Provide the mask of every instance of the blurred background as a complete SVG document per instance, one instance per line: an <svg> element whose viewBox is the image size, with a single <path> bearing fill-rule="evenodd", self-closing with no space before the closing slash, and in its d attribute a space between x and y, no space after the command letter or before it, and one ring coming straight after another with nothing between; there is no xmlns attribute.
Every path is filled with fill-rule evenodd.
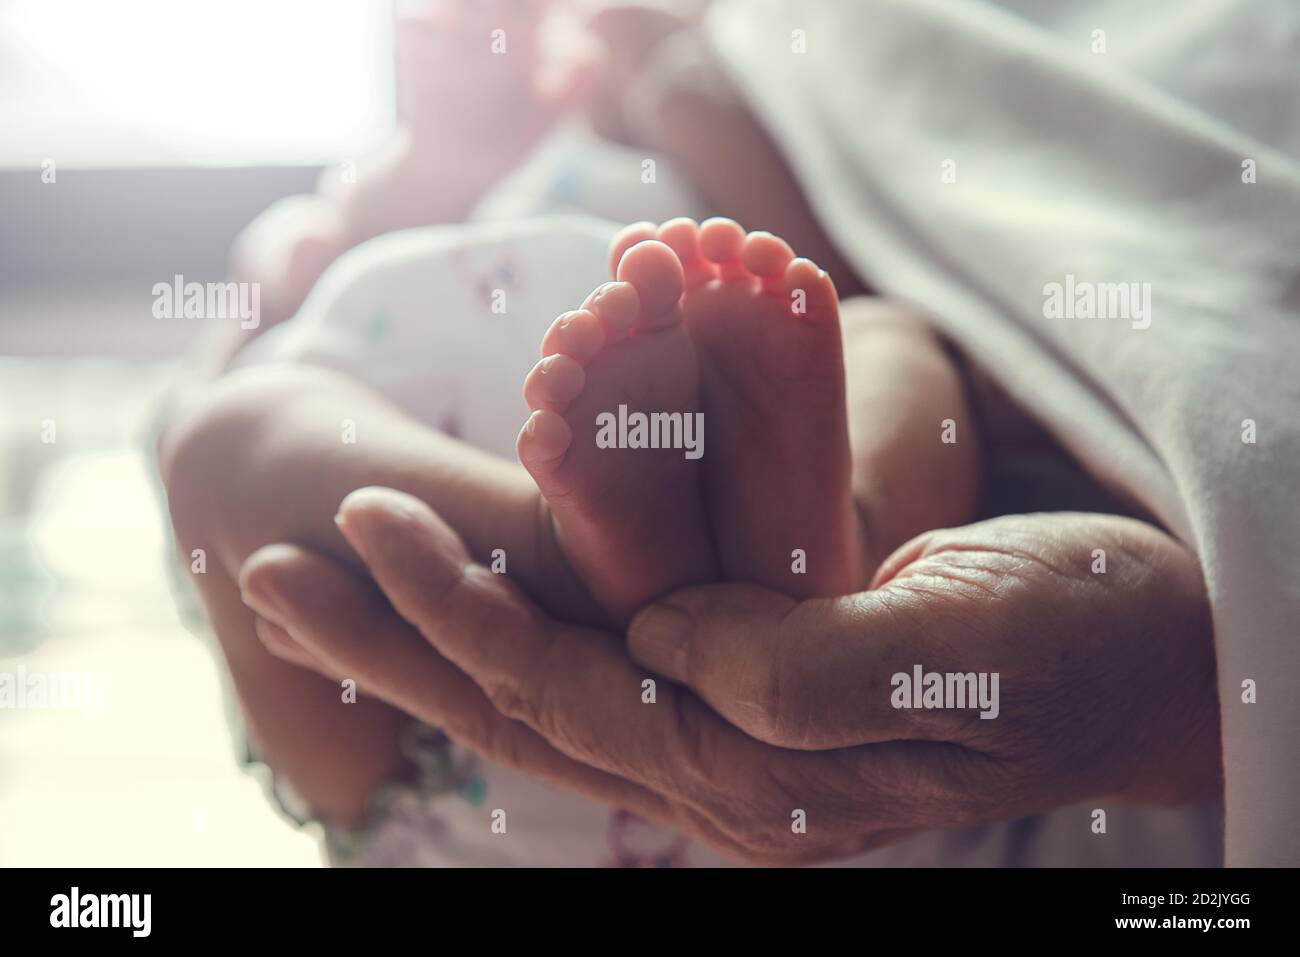
<svg viewBox="0 0 1300 957"><path fill-rule="evenodd" d="M394 123L392 5L341 0L0 0L0 368L0 683L0 735L0 865L318 865L314 835L284 826L257 779L238 768L212 651L185 630L170 590L171 547L151 456L151 424L159 399L202 330L195 320L153 318L153 282L177 274L198 282L222 280L232 239L255 215L280 197L311 191L323 166L367 151L391 132ZM36 677L91 693L14 697Z"/></svg>

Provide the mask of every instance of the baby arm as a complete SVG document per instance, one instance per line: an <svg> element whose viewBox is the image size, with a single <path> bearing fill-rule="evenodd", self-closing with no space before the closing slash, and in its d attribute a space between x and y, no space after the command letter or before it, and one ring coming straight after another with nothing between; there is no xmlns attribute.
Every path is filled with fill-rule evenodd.
<svg viewBox="0 0 1300 957"><path fill-rule="evenodd" d="M474 558L490 564L492 549L504 548L509 574L566 618L592 619L595 611L546 534L539 534L538 494L522 469L420 425L356 383L337 374L304 367L266 366L231 373L186 398L161 439L159 457L179 548L186 557L199 547L208 553L207 571L194 578L221 646L259 755L290 783L324 821L345 826L361 823L374 788L405 773L397 736L410 718L364 695L345 707L337 684L272 656L255 635L253 616L239 599L238 570L250 553L272 542L291 542L316 549L360 567L331 520L341 499L355 487L380 484L408 491L429 503L458 530ZM340 420L354 419L362 440L352 445L341 441Z"/></svg>
<svg viewBox="0 0 1300 957"><path fill-rule="evenodd" d="M394 26L398 124L392 135L372 152L324 169L314 195L286 197L264 212L237 239L231 260L236 279L260 282L263 291L262 321L269 326L292 316L325 269L348 249L376 236L411 227L464 221L488 190L522 163L570 106L582 75L581 62L564 71L545 70L539 36L551 0L478 0L472 3L431 3L399 5ZM508 37L509 49L492 47L497 32Z"/></svg>

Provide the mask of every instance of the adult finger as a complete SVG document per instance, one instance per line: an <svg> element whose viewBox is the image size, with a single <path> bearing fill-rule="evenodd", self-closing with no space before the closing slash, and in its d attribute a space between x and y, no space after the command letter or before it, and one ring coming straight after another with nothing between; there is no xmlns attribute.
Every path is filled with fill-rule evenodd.
<svg viewBox="0 0 1300 957"><path fill-rule="evenodd" d="M574 761L549 746L535 731L500 714L473 681L430 647L410 625L398 616L374 587L321 554L290 545L270 545L251 555L241 569L240 584L246 604L272 625L266 632L274 640L292 640L328 677L353 677L360 692L373 695L447 733L453 740L494 760L546 779L594 799L671 825L677 815L662 798L629 782Z"/></svg>
<svg viewBox="0 0 1300 957"><path fill-rule="evenodd" d="M930 667L940 659L930 632L941 611L889 590L798 602L755 585L705 585L679 590L639 613L628 629L629 656L647 668L689 687L727 720L758 740L781 747L816 750L915 738L942 739L942 721L928 720L929 713L894 707L900 673L910 681L917 663Z"/></svg>
<svg viewBox="0 0 1300 957"><path fill-rule="evenodd" d="M742 788L748 780L757 788L768 764L761 744L727 725L691 695L653 679L627 659L618 640L597 631L558 624L545 616L507 579L471 562L455 533L419 499L389 489L367 488L351 493L340 506L338 523L395 609L449 660L473 678L499 711L533 728L570 758L638 783L718 820L718 781Z"/></svg>

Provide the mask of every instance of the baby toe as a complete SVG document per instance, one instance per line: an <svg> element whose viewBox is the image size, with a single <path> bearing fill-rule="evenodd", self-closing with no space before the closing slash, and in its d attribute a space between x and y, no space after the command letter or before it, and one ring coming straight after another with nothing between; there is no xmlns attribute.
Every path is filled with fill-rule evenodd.
<svg viewBox="0 0 1300 957"><path fill-rule="evenodd" d="M640 307L636 330L647 331L670 325L679 319L678 305L684 290L684 271L676 253L666 245L657 241L648 241L636 245L625 254L618 267L618 280L628 282L635 288Z"/></svg>
<svg viewBox="0 0 1300 957"><path fill-rule="evenodd" d="M746 236L741 252L741 259L746 269L760 280L764 292L784 292L784 274L794 255L793 249L782 239L766 231L755 231Z"/></svg>
<svg viewBox="0 0 1300 957"><path fill-rule="evenodd" d="M700 228L694 220L686 217L681 217L665 222L657 231L656 238L675 252L683 267L685 287L690 289L713 280L717 273L715 266L703 255L700 245Z"/></svg>
<svg viewBox="0 0 1300 957"><path fill-rule="evenodd" d="M583 304L583 309L596 315L604 327L606 341L612 341L629 333L640 315L640 302L636 289L630 283L616 281L603 284L594 291Z"/></svg>
<svg viewBox="0 0 1300 957"><path fill-rule="evenodd" d="M611 242L609 254L609 272L611 276L617 276L618 267L625 253L639 243L655 238L656 232L656 225L648 221L641 221L626 226L617 233Z"/></svg>
<svg viewBox="0 0 1300 957"><path fill-rule="evenodd" d="M795 258L789 264L785 273L785 293L790 303L792 314L799 319L817 323L835 320L838 316L837 294L833 282L828 274L807 258Z"/></svg>
<svg viewBox="0 0 1300 957"><path fill-rule="evenodd" d="M703 256L718 267L718 275L725 280L747 275L741 259L741 251L745 241L745 233L742 227L733 220L721 217L713 217L701 223L699 242Z"/></svg>
<svg viewBox="0 0 1300 957"><path fill-rule="evenodd" d="M605 343L605 333L596 314L587 308L562 313L549 327L542 340L541 353L542 357L559 354L570 357L584 365L596 356Z"/></svg>
<svg viewBox="0 0 1300 957"><path fill-rule="evenodd" d="M546 409L561 412L583 391L586 375L583 367L576 359L563 355L551 355L539 361L524 379L524 398L530 409Z"/></svg>

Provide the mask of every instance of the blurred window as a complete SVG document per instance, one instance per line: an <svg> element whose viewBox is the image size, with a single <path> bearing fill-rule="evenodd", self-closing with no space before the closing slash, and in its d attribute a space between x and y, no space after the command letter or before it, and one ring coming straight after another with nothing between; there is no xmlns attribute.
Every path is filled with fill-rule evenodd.
<svg viewBox="0 0 1300 957"><path fill-rule="evenodd" d="M199 282L223 278L232 239L256 215L283 196L312 191L322 167L364 155L391 133L395 120L392 0L0 0L0 353L15 339L16 321L42 322L41 302L72 300L63 313L74 314L79 298L107 303L116 284L132 304L140 289L179 273Z"/></svg>
<svg viewBox="0 0 1300 957"><path fill-rule="evenodd" d="M0 168L32 168L51 158L62 168L324 164L365 150L391 128L393 113L391 6L374 0L0 0Z"/></svg>

